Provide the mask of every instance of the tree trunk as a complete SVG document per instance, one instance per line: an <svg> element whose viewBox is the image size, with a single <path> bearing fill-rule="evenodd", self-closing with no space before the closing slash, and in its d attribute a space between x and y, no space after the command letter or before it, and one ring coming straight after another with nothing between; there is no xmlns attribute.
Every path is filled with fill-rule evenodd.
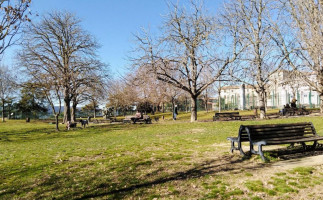
<svg viewBox="0 0 323 200"><path fill-rule="evenodd" d="M162 104L162 112L165 113L165 109L164 102Z"/></svg>
<svg viewBox="0 0 323 200"><path fill-rule="evenodd" d="M94 110L93 115L94 113L94 118L96 118L96 103L93 102L93 106Z"/></svg>
<svg viewBox="0 0 323 200"><path fill-rule="evenodd" d="M9 103L8 105L8 120L10 120L11 112L11 107Z"/></svg>
<svg viewBox="0 0 323 200"><path fill-rule="evenodd" d="M320 96L320 113L323 114L323 93L321 93Z"/></svg>
<svg viewBox="0 0 323 200"><path fill-rule="evenodd" d="M188 106L188 99L185 95L185 102L186 112L187 114L189 109Z"/></svg>
<svg viewBox="0 0 323 200"><path fill-rule="evenodd" d="M77 102L74 100L73 100L71 112L71 122L75 123L76 121L76 116L77 106Z"/></svg>
<svg viewBox="0 0 323 200"><path fill-rule="evenodd" d="M71 112L70 105L71 99L67 98L64 98L64 118L63 123L66 123L67 121L71 121Z"/></svg>
<svg viewBox="0 0 323 200"><path fill-rule="evenodd" d="M59 121L58 123L59 114L55 114L55 121L56 125L55 123L56 129L56 131L59 131Z"/></svg>
<svg viewBox="0 0 323 200"><path fill-rule="evenodd" d="M174 114L175 116L175 102L173 97L171 103L172 101L172 115L173 119L175 119Z"/></svg>
<svg viewBox="0 0 323 200"><path fill-rule="evenodd" d="M196 122L197 120L197 97L193 96L191 98L191 122Z"/></svg>
<svg viewBox="0 0 323 200"><path fill-rule="evenodd" d="M219 92L218 103L218 111L220 114L221 110L221 97Z"/></svg>
<svg viewBox="0 0 323 200"><path fill-rule="evenodd" d="M207 103L207 99L205 97L204 102L205 105L204 106L206 112L208 113Z"/></svg>
<svg viewBox="0 0 323 200"><path fill-rule="evenodd" d="M6 100L2 99L2 122L5 122L4 109L5 111L5 101Z"/></svg>
<svg viewBox="0 0 323 200"><path fill-rule="evenodd" d="M265 95L265 91L262 91L258 93L259 99L259 105L260 115L260 119L264 119L266 116L265 102L266 100Z"/></svg>

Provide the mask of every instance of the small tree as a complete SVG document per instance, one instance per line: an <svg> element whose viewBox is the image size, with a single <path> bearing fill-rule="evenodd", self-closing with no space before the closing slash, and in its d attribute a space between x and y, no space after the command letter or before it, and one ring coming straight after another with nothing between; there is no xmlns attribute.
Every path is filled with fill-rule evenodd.
<svg viewBox="0 0 323 200"><path fill-rule="evenodd" d="M15 91L16 91L17 85L15 79L14 75L13 77L13 72L10 71L7 67L1 66L0 69L0 97L2 108L2 122L6 121L5 120L5 104L10 101L10 99Z"/></svg>
<svg viewBox="0 0 323 200"><path fill-rule="evenodd" d="M82 106L82 111L85 112L90 116L92 115L88 113L92 113L91 112L93 113L93 117L96 118L96 112L99 107L98 106L98 102L97 102L94 100L91 101L91 102L83 107Z"/></svg>
<svg viewBox="0 0 323 200"><path fill-rule="evenodd" d="M37 113L45 113L48 111L46 106L45 103L46 99L43 94L41 89L39 88L35 88L32 83L25 83L21 90L21 94L20 99L17 105L18 110L22 112L27 114L27 116L31 115L32 113L36 114Z"/></svg>

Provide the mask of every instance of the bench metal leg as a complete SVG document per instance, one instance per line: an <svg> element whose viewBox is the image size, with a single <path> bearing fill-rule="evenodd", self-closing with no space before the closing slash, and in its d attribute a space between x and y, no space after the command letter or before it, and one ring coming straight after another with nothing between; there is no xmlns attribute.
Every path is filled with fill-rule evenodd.
<svg viewBox="0 0 323 200"><path fill-rule="evenodd" d="M239 150L241 155L243 156L247 156L246 155L243 151L242 147L241 146L241 142L240 142L234 140L230 140L231 144L230 152L233 153L235 149L236 150ZM239 143L238 144L238 147L235 146L235 142Z"/></svg>
<svg viewBox="0 0 323 200"><path fill-rule="evenodd" d="M258 145L258 150L256 150L258 151L254 150L254 145L252 144L250 144L250 152L251 154L255 154L260 155L262 160L265 161L266 161L266 159L263 153L263 152L262 148L263 144L258 144L257 147Z"/></svg>
<svg viewBox="0 0 323 200"><path fill-rule="evenodd" d="M258 152L261 157L262 160L265 161L266 161L266 160L263 153L262 149L262 145L259 145L258 148Z"/></svg>
<svg viewBox="0 0 323 200"><path fill-rule="evenodd" d="M304 152L305 151L309 149L315 150L315 149L317 145L317 141L314 141L312 145L310 146L306 145L305 142L303 142L301 143L303 147Z"/></svg>
<svg viewBox="0 0 323 200"><path fill-rule="evenodd" d="M258 152L254 150L254 145L252 144L250 144L250 153L253 154L258 154Z"/></svg>
<svg viewBox="0 0 323 200"><path fill-rule="evenodd" d="M319 142L315 141L314 142L312 146L312 148L314 151L316 147L318 143Z"/></svg>
<svg viewBox="0 0 323 200"><path fill-rule="evenodd" d="M246 155L243 150L241 145L241 141L239 144L238 142L238 150L239 150L241 155L243 156L247 156Z"/></svg>
<svg viewBox="0 0 323 200"><path fill-rule="evenodd" d="M230 151L232 154L235 149L236 149L234 145L234 141L231 141L231 146Z"/></svg>

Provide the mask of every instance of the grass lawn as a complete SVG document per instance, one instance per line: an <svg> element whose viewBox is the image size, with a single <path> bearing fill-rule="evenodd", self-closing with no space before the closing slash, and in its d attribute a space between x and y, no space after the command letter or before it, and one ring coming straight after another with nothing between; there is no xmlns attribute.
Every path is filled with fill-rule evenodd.
<svg viewBox="0 0 323 200"><path fill-rule="evenodd" d="M84 129L78 128L67 131L61 124L61 132L55 132L55 125L39 121L32 121L28 123L21 121L10 121L0 124L0 199L140 199L278 199L282 197L286 199L296 199L304 196L304 199L317 199L323 184L322 166L317 166L279 170L273 168L272 164L288 156L293 150L285 151L286 146L280 146L280 151L268 149L266 155L271 159L269 163L264 163L257 155L250 158L242 158L237 152L233 154L229 153L230 144L225 137L237 135L239 126L244 124L285 123L309 121L313 122L318 134L323 136L323 117L306 117L248 121L206 122L215 113L199 112L199 120L204 122L188 123L191 115L180 113L179 120L173 121L170 113L164 115L166 119L150 125L140 124L106 124L92 125ZM323 150L317 150L315 154L323 154Z"/></svg>

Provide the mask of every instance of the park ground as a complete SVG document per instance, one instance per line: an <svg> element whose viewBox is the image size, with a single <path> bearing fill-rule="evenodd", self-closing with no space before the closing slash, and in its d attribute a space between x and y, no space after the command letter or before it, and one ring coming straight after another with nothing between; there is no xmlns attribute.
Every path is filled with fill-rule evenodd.
<svg viewBox="0 0 323 200"><path fill-rule="evenodd" d="M302 152L300 147L275 146L265 147L265 154L270 162L263 162L259 156L242 157L237 153L229 153L230 144L225 137L237 135L240 124L259 124L270 123L313 122L318 134L323 136L323 116L315 116L280 118L265 120L211 122L213 113L198 112L199 122L189 123L190 114L180 113L178 120L173 121L169 112L165 118L151 124L92 124L84 129L78 127L69 131L65 130L64 125L60 125L61 131L56 133L54 125L46 121L32 121L28 123L17 120L11 120L0 124L0 199L250 199L254 200L267 199L323 199L323 166L322 162L323 148L320 144L316 151Z"/></svg>

